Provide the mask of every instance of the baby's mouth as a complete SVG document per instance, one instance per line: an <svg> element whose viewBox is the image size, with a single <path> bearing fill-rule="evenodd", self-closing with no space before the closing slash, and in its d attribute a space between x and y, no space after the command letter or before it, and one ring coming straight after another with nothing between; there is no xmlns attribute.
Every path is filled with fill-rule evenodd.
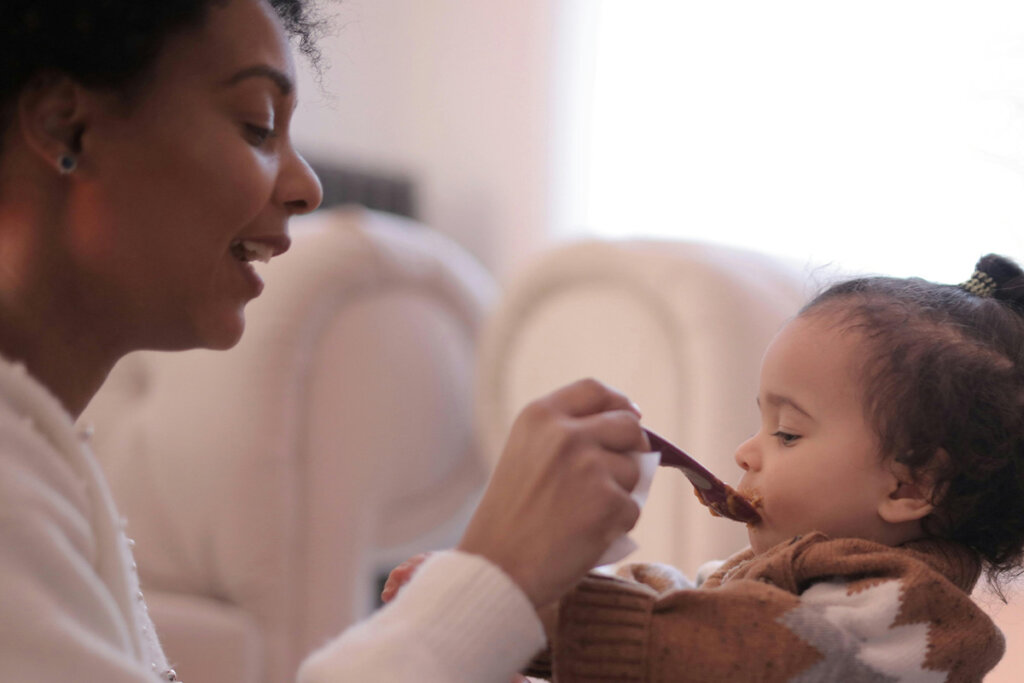
<svg viewBox="0 0 1024 683"><path fill-rule="evenodd" d="M269 262L274 254L274 248L270 245L252 240L235 240L230 247L230 252L235 259L241 262L259 261L265 263Z"/></svg>
<svg viewBox="0 0 1024 683"><path fill-rule="evenodd" d="M759 491L755 488L749 489L737 489L737 493L747 500L760 516L760 519L746 524L752 526L759 524L763 519L764 515L764 504L763 497Z"/></svg>

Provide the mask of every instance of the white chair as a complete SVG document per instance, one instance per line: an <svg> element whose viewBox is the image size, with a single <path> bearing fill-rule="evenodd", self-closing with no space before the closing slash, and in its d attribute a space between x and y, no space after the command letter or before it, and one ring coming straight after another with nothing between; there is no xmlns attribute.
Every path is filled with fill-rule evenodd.
<svg viewBox="0 0 1024 683"><path fill-rule="evenodd" d="M491 278L474 260L448 240L413 221L353 208L317 213L293 222L293 250L264 268L266 291L246 309L247 330L239 346L227 352L137 353L123 359L82 419L95 427L94 446L106 470L135 548L143 589L171 662L188 683L291 682L301 657L373 608L380 575L412 553L455 544L485 481L489 464L480 456L472 421L473 372L477 334L497 292Z"/></svg>
<svg viewBox="0 0 1024 683"><path fill-rule="evenodd" d="M787 317L794 315L806 298L804 274L797 268L765 255L701 243L665 241L582 241L555 247L511 280L485 333L481 356L478 417L489 454L495 456L516 413L525 403L555 387L582 377L594 377L625 391L644 411L644 424L683 447L726 480L736 480L740 472L733 459L735 447L758 427L756 401L761 353ZM662 471L656 478L634 537L641 547L629 561L660 561L680 566L691 574L704 560L727 556L747 544L744 526L714 518L697 501L688 482L675 471Z"/></svg>

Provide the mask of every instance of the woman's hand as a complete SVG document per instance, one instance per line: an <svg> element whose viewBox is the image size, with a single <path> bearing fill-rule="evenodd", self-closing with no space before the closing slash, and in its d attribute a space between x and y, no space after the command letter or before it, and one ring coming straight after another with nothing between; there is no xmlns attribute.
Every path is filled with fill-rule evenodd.
<svg viewBox="0 0 1024 683"><path fill-rule="evenodd" d="M537 608L563 596L591 568L611 542L634 527L640 510L629 494L640 479L638 463L624 454L649 450L649 444L641 428L639 411L625 396L594 380L581 380L528 405L514 423L507 445L481 502L458 547L462 551L480 554L504 570L520 587Z"/></svg>

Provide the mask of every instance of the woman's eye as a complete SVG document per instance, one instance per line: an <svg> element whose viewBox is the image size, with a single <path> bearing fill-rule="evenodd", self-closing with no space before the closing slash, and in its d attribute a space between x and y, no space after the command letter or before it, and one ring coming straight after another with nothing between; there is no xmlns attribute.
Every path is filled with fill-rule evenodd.
<svg viewBox="0 0 1024 683"><path fill-rule="evenodd" d="M254 124L246 123L244 126L246 135L250 142L256 146L262 146L274 135L274 131L269 128Z"/></svg>
<svg viewBox="0 0 1024 683"><path fill-rule="evenodd" d="M778 439L782 445L786 446L793 445L801 436L784 432L780 430L771 435Z"/></svg>

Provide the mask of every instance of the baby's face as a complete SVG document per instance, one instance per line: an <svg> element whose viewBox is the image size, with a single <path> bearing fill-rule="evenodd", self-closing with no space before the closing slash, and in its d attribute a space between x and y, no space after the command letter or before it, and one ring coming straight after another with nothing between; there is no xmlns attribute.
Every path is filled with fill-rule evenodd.
<svg viewBox="0 0 1024 683"><path fill-rule="evenodd" d="M776 544L812 531L821 531L833 537L857 537L886 542L886 526L878 513L880 504L898 487L895 477L881 460L876 436L865 419L861 393L860 368L863 340L859 334L838 329L829 313L817 313L813 316L797 318L786 326L770 344L763 359L758 402L761 414L760 430L738 448L735 458L745 471L738 489L761 496L762 521L749 527L749 536L754 552L762 552Z"/></svg>

